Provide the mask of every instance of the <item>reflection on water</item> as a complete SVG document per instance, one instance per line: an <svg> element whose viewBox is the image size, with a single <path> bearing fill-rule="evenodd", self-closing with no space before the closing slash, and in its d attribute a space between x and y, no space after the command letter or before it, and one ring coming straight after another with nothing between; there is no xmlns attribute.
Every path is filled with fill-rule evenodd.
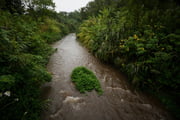
<svg viewBox="0 0 180 120"><path fill-rule="evenodd" d="M70 34L60 41L55 43L53 47L58 49L57 52L52 55L47 68L52 73L53 79L51 83L46 83L43 87L43 97L51 100L48 110L44 110L42 114L42 120L171 120L168 114L154 104L151 100L144 96L136 92L131 92L127 84L124 76L120 73L108 65L101 63L98 59L93 56L84 48L77 42L75 34ZM75 88L70 79L71 71L78 66L84 66L93 71L96 75L99 80L104 91L103 95L99 96L95 91L85 94L80 94Z"/></svg>

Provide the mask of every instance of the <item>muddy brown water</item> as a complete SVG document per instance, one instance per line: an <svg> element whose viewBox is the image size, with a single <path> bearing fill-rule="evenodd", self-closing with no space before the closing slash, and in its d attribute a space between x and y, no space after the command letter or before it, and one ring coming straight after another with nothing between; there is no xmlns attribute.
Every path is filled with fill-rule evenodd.
<svg viewBox="0 0 180 120"><path fill-rule="evenodd" d="M43 98L50 100L48 107L43 111L42 115L41 120L171 120L172 118L161 108L157 105L152 102L152 100L137 92L132 92L129 88L126 82L126 78L118 71L112 68L111 66L103 64L76 41L76 34L70 34L52 46L58 50L51 56L49 63L47 67L52 74L53 78L52 82L46 84L42 87L43 93ZM71 81L70 76L73 69L78 66L84 66L93 71L99 79L104 92L100 97L95 91L90 92L86 94L81 94L76 90L74 85Z"/></svg>

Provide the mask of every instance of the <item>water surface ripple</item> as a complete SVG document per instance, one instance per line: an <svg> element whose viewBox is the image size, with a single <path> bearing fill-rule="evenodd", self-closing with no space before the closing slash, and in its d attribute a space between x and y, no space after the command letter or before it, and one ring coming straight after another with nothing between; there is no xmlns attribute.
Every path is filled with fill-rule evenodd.
<svg viewBox="0 0 180 120"><path fill-rule="evenodd" d="M42 88L43 92L43 97L50 100L48 108L43 111L42 116L42 120L172 120L167 113L155 104L152 101L152 100L137 92L132 92L129 88L126 82L125 78L121 73L114 69L110 66L102 63L96 58L91 54L76 41L76 34L70 34L52 46L58 50L51 57L49 63L47 67L52 74L53 78L52 82L45 84ZM84 66L93 71L99 79L104 92L102 96L98 96L98 95L95 91L85 94L80 94L75 88L74 84L72 84L70 77L72 70L78 66Z"/></svg>

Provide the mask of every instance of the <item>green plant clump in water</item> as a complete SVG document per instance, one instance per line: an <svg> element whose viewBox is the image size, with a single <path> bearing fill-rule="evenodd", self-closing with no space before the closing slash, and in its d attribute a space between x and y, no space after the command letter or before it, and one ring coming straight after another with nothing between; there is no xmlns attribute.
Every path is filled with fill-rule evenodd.
<svg viewBox="0 0 180 120"><path fill-rule="evenodd" d="M102 89L100 85L100 83L97 78L92 71L91 71L84 67L78 67L74 69L71 76L72 82L74 82L76 86L76 87L80 92L81 93L85 93L87 91L92 91L94 88L98 93L100 96L103 92Z"/></svg>

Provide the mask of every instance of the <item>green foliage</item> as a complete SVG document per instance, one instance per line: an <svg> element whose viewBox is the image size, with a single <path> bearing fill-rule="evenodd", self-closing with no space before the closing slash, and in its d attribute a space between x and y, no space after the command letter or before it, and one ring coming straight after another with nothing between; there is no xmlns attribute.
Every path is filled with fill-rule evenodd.
<svg viewBox="0 0 180 120"><path fill-rule="evenodd" d="M62 30L65 30L62 32L70 33L78 31L77 30L77 29L82 21L80 14L80 12L76 11L68 13L66 12L61 12L57 14L57 18L56 18L59 22L64 24L66 27L67 28Z"/></svg>
<svg viewBox="0 0 180 120"><path fill-rule="evenodd" d="M107 9L111 8L115 8L117 9L121 7L123 2L125 1L119 0L94 0L92 1L91 1L84 7L80 9L80 13L83 20L89 19L87 18L90 16L98 16L98 15L100 12L102 10L106 8L106 9L109 8Z"/></svg>
<svg viewBox="0 0 180 120"><path fill-rule="evenodd" d="M79 29L78 40L86 47L97 57L106 62L114 64L121 70L125 72L128 76L131 83L137 88L148 91L151 91L151 93L166 93L168 97L159 97L169 110L173 112L176 117L178 117L179 111L174 107L167 107L170 106L179 106L179 103L175 101L178 100L180 96L176 93L180 92L179 85L180 87L179 68L179 55L180 47L179 38L180 40L179 31L179 22L178 22L180 14L179 10L180 8L175 1L168 0L163 2L163 3L159 0L152 0L151 2L147 0L129 0L125 2L123 0L120 2L118 2L118 7L120 4L121 8L113 8L114 4L109 4L109 7L103 10L101 6L96 7L94 3L98 2L91 3L95 7L89 6L88 12L93 12L90 10L94 8L100 10L98 15L95 17L89 17L89 19L83 22ZM94 15L93 13L86 15ZM165 101L172 101L170 102L163 102Z"/></svg>
<svg viewBox="0 0 180 120"><path fill-rule="evenodd" d="M22 14L24 11L23 1L21 0L1 0L0 3L1 1L0 8L1 9L11 12L9 13L17 13Z"/></svg>
<svg viewBox="0 0 180 120"><path fill-rule="evenodd" d="M13 85L15 81L14 77L10 75L3 75L1 76L0 77L0 85L1 91L9 90Z"/></svg>
<svg viewBox="0 0 180 120"><path fill-rule="evenodd" d="M40 87L43 83L51 81L51 75L47 72L46 67L49 57L54 51L48 43L51 43L55 41L60 39L64 34L61 29L64 29L64 26L56 20L47 16L42 19L35 20L33 17L28 14L21 15L17 14L12 14L7 11L0 10L0 62L0 107L1 105L0 112L0 120L6 120L10 119L17 120L23 119L24 120L39 120L41 111L43 108L43 100L40 99Z"/></svg>
<svg viewBox="0 0 180 120"><path fill-rule="evenodd" d="M47 72L46 67L49 57L54 51L49 44L61 39L65 35L71 31L75 30L75 25L78 25L79 13L77 12L69 14L69 16L65 17L61 14L59 14L52 10L55 6L52 0L1 0L0 9L0 107L0 120L40 120L40 114L43 108L44 104L43 100L40 99L40 87L43 83L51 81L51 75ZM70 17L74 17L73 18L69 20Z"/></svg>
<svg viewBox="0 0 180 120"><path fill-rule="evenodd" d="M54 19L46 18L46 20L45 18L41 24L39 30L40 28L39 34L41 34L43 39L46 40L47 43L52 43L58 40L63 37L64 33L63 34L61 30L65 28L64 27L61 23L58 22Z"/></svg>
<svg viewBox="0 0 180 120"><path fill-rule="evenodd" d="M91 71L84 67L78 67L74 69L71 76L72 82L74 82L76 86L76 87L81 93L85 93L87 91L92 91L94 88L98 93L100 96L103 92L102 89L98 80L92 71Z"/></svg>
<svg viewBox="0 0 180 120"><path fill-rule="evenodd" d="M0 120L40 120L40 114L43 108L44 104L43 100L40 99L40 87L43 83L51 81L51 75L47 72L46 67L49 57L53 52L54 50L50 47L49 43L55 42L56 40L60 40L63 36L69 32L68 25L60 21L56 12L52 10L55 6L52 0L1 0L0 9L0 107Z"/></svg>

